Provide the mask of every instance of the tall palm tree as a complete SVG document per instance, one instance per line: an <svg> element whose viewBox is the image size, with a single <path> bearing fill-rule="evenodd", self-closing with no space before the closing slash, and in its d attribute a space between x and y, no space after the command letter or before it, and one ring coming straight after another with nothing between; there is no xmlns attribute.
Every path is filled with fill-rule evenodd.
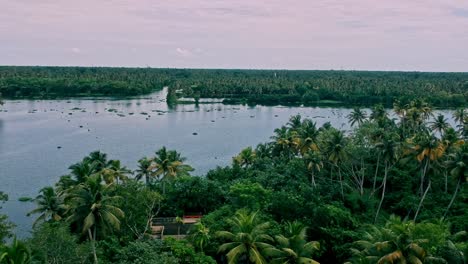
<svg viewBox="0 0 468 264"><path fill-rule="evenodd" d="M165 194L165 186L166 182L170 181L178 177L183 176L189 176L189 172L194 170L191 166L184 164L185 158L181 157L181 154L175 151L168 151L165 146L156 152L156 156L152 159L153 163L152 168L154 176L161 176L161 180L163 184L163 194Z"/></svg>
<svg viewBox="0 0 468 264"><path fill-rule="evenodd" d="M248 147L244 149L238 154L238 155L233 158L233 161L237 164L242 167L247 167L253 164L253 163L256 158L256 151L251 148L253 147Z"/></svg>
<svg viewBox="0 0 468 264"><path fill-rule="evenodd" d="M53 187L45 187L40 190L40 194L33 200L37 205L37 208L28 213L28 216L34 214L41 214L34 222L33 226L34 226L41 222L51 221L49 220L57 221L61 220L66 210L66 206L61 195L58 195L55 191Z"/></svg>
<svg viewBox="0 0 468 264"><path fill-rule="evenodd" d="M382 190L381 199L379 203L374 222L376 222L378 218L379 213L384 200L389 170L391 169L397 160L399 143L396 139L398 136L390 133L384 135L381 142L375 145L378 150L381 157L384 163L384 177L382 181Z"/></svg>
<svg viewBox="0 0 468 264"><path fill-rule="evenodd" d="M26 244L20 241L15 237L12 242L10 246L4 245L0 245L0 263L13 264L26 264L31 263L31 252L29 248L28 248Z"/></svg>
<svg viewBox="0 0 468 264"><path fill-rule="evenodd" d="M421 131L421 133L416 136L415 144L412 148L414 154L417 160L420 164L420 185L419 190L421 197L421 199L417 209L414 217L414 221L416 221L418 215L424 200L431 186L431 179L429 178L426 189L423 188L426 182L426 176L432 162L436 161L442 157L445 153L446 147L438 138L433 135L431 135L426 131Z"/></svg>
<svg viewBox="0 0 468 264"><path fill-rule="evenodd" d="M309 119L305 119L302 124L293 134L294 137L292 141L296 149L302 156L309 151L318 151L317 139L319 132L316 126L316 124Z"/></svg>
<svg viewBox="0 0 468 264"><path fill-rule="evenodd" d="M105 233L111 231L115 231L120 229L120 221L124 216L124 212L119 208L115 206L116 203L121 197L109 194L110 185L102 185L102 175L96 174L86 180L86 182L82 183L70 191L69 196L70 206L69 210L70 216L66 219L80 227L83 234L87 234L88 238L91 242L93 250L94 260L96 264L98 262L96 252L95 242L97 239L98 229L100 233Z"/></svg>
<svg viewBox="0 0 468 264"><path fill-rule="evenodd" d="M310 173L311 179L311 186L316 187L315 173L321 171L321 170L324 166L323 162L323 158L318 151L309 151L304 155L303 159L306 165L307 169Z"/></svg>
<svg viewBox="0 0 468 264"><path fill-rule="evenodd" d="M468 145L465 144L456 152L449 155L449 159L447 162L447 166L450 170L450 174L452 175L456 182L456 186L451 200L444 214L444 219L449 211L452 205L455 200L459 190L462 184L468 182Z"/></svg>
<svg viewBox="0 0 468 264"><path fill-rule="evenodd" d="M118 183L122 181L126 181L128 179L128 175L132 173L133 172L124 166L122 168L120 160L112 160L108 163L107 167L101 170L101 173L104 179L107 184L114 183L114 182Z"/></svg>
<svg viewBox="0 0 468 264"><path fill-rule="evenodd" d="M136 177L134 177L138 180L142 179L144 176L146 185L149 185L151 177L152 177L152 159L145 157L138 161L138 167L136 171Z"/></svg>
<svg viewBox="0 0 468 264"><path fill-rule="evenodd" d="M455 121L456 122L460 125L462 125L467 116L467 113L465 109L461 108L459 109L458 109L453 112L453 116Z"/></svg>
<svg viewBox="0 0 468 264"><path fill-rule="evenodd" d="M440 133L442 136L446 130L450 127L447 120L444 115L440 114L434 119L434 121L430 123L430 128L434 131Z"/></svg>
<svg viewBox="0 0 468 264"><path fill-rule="evenodd" d="M352 127L353 126L357 123L359 125L360 125L364 122L367 117L367 113L359 108L354 108L350 114L347 117Z"/></svg>
<svg viewBox="0 0 468 264"><path fill-rule="evenodd" d="M226 256L229 264L235 264L241 259L246 259L248 262L258 264L263 264L267 263L265 254L267 249L272 247L270 243L273 242L273 238L266 234L270 224L266 222L261 223L257 213L249 213L245 211L238 211L235 216L228 221L231 225L231 231L220 231L216 233L216 237L230 241L221 245L218 250L220 252L227 252Z"/></svg>
<svg viewBox="0 0 468 264"><path fill-rule="evenodd" d="M320 263L311 258L317 250L319 250L320 245L319 242L313 241L307 242L306 237L307 239L306 232L307 228L300 223L296 221L294 222L287 222L286 227L286 235L279 235L274 237L277 243L277 248L270 248L266 250L269 251L269 255L274 256L271 263L292 264L317 264Z"/></svg>
<svg viewBox="0 0 468 264"><path fill-rule="evenodd" d="M343 181L341 172L341 168L338 164L343 161L347 158L347 154L346 149L347 140L342 131L336 130L331 130L331 134L326 139L324 143L326 151L328 156L328 160L332 165L338 169L339 178L341 189L341 195L344 200L344 192Z"/></svg>

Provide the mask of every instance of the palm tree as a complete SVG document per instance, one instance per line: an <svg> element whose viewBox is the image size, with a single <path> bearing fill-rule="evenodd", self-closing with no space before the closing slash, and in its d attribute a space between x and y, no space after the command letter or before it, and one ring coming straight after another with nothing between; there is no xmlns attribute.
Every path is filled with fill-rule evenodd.
<svg viewBox="0 0 468 264"><path fill-rule="evenodd" d="M457 183L451 200L444 214L444 219L449 211L455 199L462 184L468 182L468 145L465 144L456 152L449 155L449 159L447 162L447 166L449 169L451 174L454 178Z"/></svg>
<svg viewBox="0 0 468 264"><path fill-rule="evenodd" d="M375 145L379 152L380 156L384 162L384 177L382 181L382 193L381 197L374 221L374 223L377 221L380 210L384 200L386 190L386 186L388 177L388 173L391 168L394 165L397 158L399 145L396 139L397 136L389 133L390 134L385 134L380 143L378 143Z"/></svg>
<svg viewBox="0 0 468 264"><path fill-rule="evenodd" d="M446 118L441 114L439 114L435 119L434 121L429 124L431 124L430 127L432 130L437 132L443 135L446 130L450 127L448 123Z"/></svg>
<svg viewBox="0 0 468 264"><path fill-rule="evenodd" d="M305 119L302 124L301 127L292 134L294 137L292 141L297 151L302 155L306 153L311 150L314 151L318 151L317 138L319 133L316 127L316 123L313 122L309 119Z"/></svg>
<svg viewBox="0 0 468 264"><path fill-rule="evenodd" d="M141 159L138 162L138 169L136 170L136 174L137 173L135 178L138 180L142 179L144 176L145 178L146 185L149 185L150 179L152 176L152 160L146 157Z"/></svg>
<svg viewBox="0 0 468 264"><path fill-rule="evenodd" d="M95 264L98 262L96 252L95 242L97 239L97 234L98 228L101 233L109 231L120 230L120 219L124 217L124 212L119 208L114 205L121 197L113 195L109 195L108 192L110 185L102 185L102 176L98 174L92 176L72 190L71 189L69 195L70 207L69 209L70 215L67 220L82 227L81 230L83 234L87 234L92 245Z"/></svg>
<svg viewBox="0 0 468 264"><path fill-rule="evenodd" d="M417 239L413 238L413 232L415 228L415 223L412 221L401 221L398 217L391 216L391 218L384 227L371 226L369 231L364 233L362 240L354 242L358 248L352 248L354 263L365 260L365 263L375 263L379 264L392 263L397 263L418 264L423 263L427 255L426 250L422 247L424 244L430 242L426 239Z"/></svg>
<svg viewBox="0 0 468 264"><path fill-rule="evenodd" d="M253 163L256 158L256 151L251 148L253 147L248 147L244 149L237 155L237 156L233 158L234 163L235 163L242 167L247 167L253 164Z"/></svg>
<svg viewBox="0 0 468 264"><path fill-rule="evenodd" d="M338 130L331 130L331 134L324 142L325 146L328 156L328 160L332 165L338 169L339 178L341 189L341 195L344 200L344 192L343 181L341 171L341 167L337 164L343 161L347 158L346 146L347 142L346 138L343 132Z"/></svg>
<svg viewBox="0 0 468 264"><path fill-rule="evenodd" d="M207 228L202 222L198 222L194 224L192 228L189 232L189 237L193 244L200 249L201 252L203 252L203 246L207 244L210 239L210 233L209 228Z"/></svg>
<svg viewBox="0 0 468 264"><path fill-rule="evenodd" d="M467 113L465 109L461 108L454 111L453 115L455 122L456 122L460 125L462 125L467 116Z"/></svg>
<svg viewBox="0 0 468 264"><path fill-rule="evenodd" d="M101 173L106 183L108 184L116 182L119 183L119 181L126 181L128 178L127 174L128 175L132 173L131 170L127 169L126 167L122 167L121 164L120 160L110 160L106 168L102 169Z"/></svg>
<svg viewBox="0 0 468 264"><path fill-rule="evenodd" d="M165 186L166 182L174 179L181 176L189 176L189 172L194 170L192 167L183 163L186 159L182 157L179 152L173 151L169 151L163 146L161 149L156 152L156 156L152 159L153 163L151 169L155 171L152 173L156 176L162 176L161 180L163 184L163 194L165 194Z"/></svg>
<svg viewBox="0 0 468 264"><path fill-rule="evenodd" d="M320 172L324 165L323 163L322 156L316 151L309 151L304 155L303 159L306 165L307 169L310 173L311 177L311 183L313 187L316 187L315 174L316 172Z"/></svg>
<svg viewBox="0 0 468 264"><path fill-rule="evenodd" d="M31 254L30 250L26 245L26 244L20 241L15 237L12 242L10 246L4 245L0 245L0 263L13 264L24 264L31 263Z"/></svg>
<svg viewBox="0 0 468 264"><path fill-rule="evenodd" d="M383 119L387 117L387 113L383 105L380 104L373 107L371 113L369 117L371 120L378 121Z"/></svg>
<svg viewBox="0 0 468 264"><path fill-rule="evenodd" d="M33 214L41 214L34 222L33 226L36 226L38 223L52 220L55 221L60 221L66 209L64 202L62 197L56 193L53 187L45 187L40 190L40 193L33 201L37 204L37 208L33 210L27 214L29 216Z"/></svg>
<svg viewBox="0 0 468 264"><path fill-rule="evenodd" d="M359 108L354 108L350 114L347 117L352 127L356 123L360 126L365 120L367 117L367 113Z"/></svg>
<svg viewBox="0 0 468 264"><path fill-rule="evenodd" d="M287 124L291 130L296 130L300 128L301 126L301 116L302 115L298 114L294 116L291 116L288 123Z"/></svg>
<svg viewBox="0 0 468 264"><path fill-rule="evenodd" d="M84 162L92 163L95 165L95 169L98 171L102 170L103 169L108 166L107 158L107 154L103 153L99 151L93 151L95 152L91 152L88 156L83 159Z"/></svg>
<svg viewBox="0 0 468 264"><path fill-rule="evenodd" d="M228 251L226 255L228 259L228 264L235 264L241 259L245 259L251 263L259 264L263 264L267 263L265 254L267 249L272 247L270 243L274 240L268 235L266 233L269 227L269 223L267 222L260 223L257 213L249 213L245 211L238 211L234 217L229 220L232 232L226 231L220 231L216 233L217 237L230 241L221 245L218 251L220 252L224 252Z"/></svg>
<svg viewBox="0 0 468 264"><path fill-rule="evenodd" d="M306 232L307 228L300 223L296 221L294 222L287 222L286 227L286 235L279 235L275 237L278 245L277 248L270 248L266 250L269 251L269 255L275 256L271 263L292 264L316 264L320 263L311 258L315 252L319 250L320 244L315 241L307 242L306 237Z"/></svg>
<svg viewBox="0 0 468 264"><path fill-rule="evenodd" d="M79 183L85 182L87 178L94 174L98 172L97 167L97 163L83 160L83 161L77 163L70 166L69 169L71 170L71 174L75 180Z"/></svg>
<svg viewBox="0 0 468 264"><path fill-rule="evenodd" d="M424 187L426 180L426 175L430 167L431 162L436 161L444 155L446 148L444 144L436 137L434 135L430 135L427 131L421 131L421 133L416 136L416 143L412 149L415 155L417 160L420 164L420 171L421 169L420 178L420 186L419 190L421 197L421 199L417 209L414 218L415 222L422 205L425 198L431 186L431 179L429 179L426 189L424 191Z"/></svg>

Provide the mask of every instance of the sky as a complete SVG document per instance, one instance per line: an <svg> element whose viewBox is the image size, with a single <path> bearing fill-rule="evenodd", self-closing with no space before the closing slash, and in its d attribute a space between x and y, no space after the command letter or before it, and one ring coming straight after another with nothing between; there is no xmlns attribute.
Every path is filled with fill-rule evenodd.
<svg viewBox="0 0 468 264"><path fill-rule="evenodd" d="M218 68L314 69L433 71L468 71L468 0L243 0L10 0L0 0L0 65L110 66L135 67Z"/></svg>

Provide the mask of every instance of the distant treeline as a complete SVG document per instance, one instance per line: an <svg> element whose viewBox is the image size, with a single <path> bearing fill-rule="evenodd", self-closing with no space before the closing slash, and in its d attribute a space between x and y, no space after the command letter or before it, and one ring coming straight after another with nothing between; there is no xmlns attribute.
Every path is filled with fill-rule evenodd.
<svg viewBox="0 0 468 264"><path fill-rule="evenodd" d="M261 104L286 104L290 103L313 104L326 102L359 105L372 105L379 103L391 106L396 99L402 102L408 102L417 98L423 99L436 106L466 106L468 102L468 73L383 72L359 71L301 71L279 70L235 70L124 68L66 67L0 67L0 92L6 97L61 96L105 95L110 96L119 96L144 94L168 86L180 96L195 98L225 98L227 102Z"/></svg>
<svg viewBox="0 0 468 264"><path fill-rule="evenodd" d="M62 97L87 96L126 96L146 94L161 88L169 83L171 74L168 70L157 69L119 68L89 67L21 67L5 66L0 68L0 93L5 98Z"/></svg>

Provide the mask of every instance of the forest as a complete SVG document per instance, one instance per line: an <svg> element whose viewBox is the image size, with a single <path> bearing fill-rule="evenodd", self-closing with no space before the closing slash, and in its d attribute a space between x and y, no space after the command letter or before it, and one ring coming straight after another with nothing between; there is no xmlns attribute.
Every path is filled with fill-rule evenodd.
<svg viewBox="0 0 468 264"><path fill-rule="evenodd" d="M396 100L406 103L416 99L422 99L436 107L466 107L468 100L468 73L395 72L351 71L261 70L240 70L129 68L84 67L31 67L1 66L0 71L0 92L6 98L48 98L86 96L118 96L144 95L168 86L175 97L193 98L197 103L200 98L223 98L226 103L270 104L342 104L358 106L370 106L381 103L390 108Z"/></svg>
<svg viewBox="0 0 468 264"><path fill-rule="evenodd" d="M462 264L468 262L468 194L466 186L468 174L468 112L464 109L454 110L453 115L458 126L452 128L443 115L434 115L430 104L420 99L409 103L395 102L392 110L398 118L392 118L382 105L375 105L369 113L357 107L347 116L353 132L348 133L335 128L328 123L318 127L313 120L292 115L288 123L274 130L269 142L246 148L233 158L230 166L214 168L205 175L192 175L192 168L180 152L162 147L151 156L138 159L138 169L133 171L99 151L95 151L69 167L69 174L62 176L54 186L46 186L33 198L21 198L24 203L34 203L36 207L29 215L35 219L31 237L21 240L12 235L13 225L5 215L0 215L0 263L236 263L412 263L439 263ZM174 217L178 230L177 236L159 240L151 236L151 224L160 217ZM203 216L182 235L183 223L177 219L196 212ZM0 199L5 202L9 197L2 192Z"/></svg>

